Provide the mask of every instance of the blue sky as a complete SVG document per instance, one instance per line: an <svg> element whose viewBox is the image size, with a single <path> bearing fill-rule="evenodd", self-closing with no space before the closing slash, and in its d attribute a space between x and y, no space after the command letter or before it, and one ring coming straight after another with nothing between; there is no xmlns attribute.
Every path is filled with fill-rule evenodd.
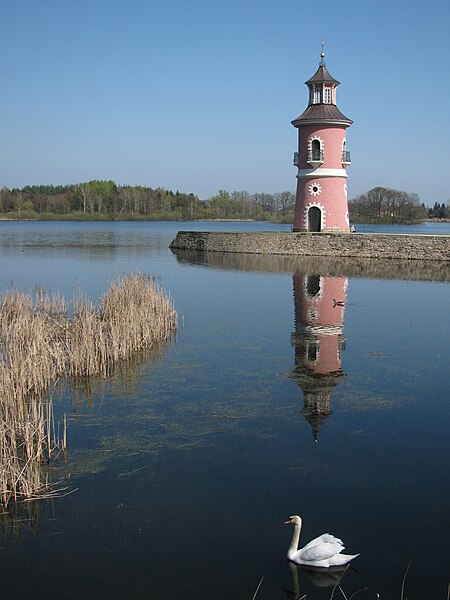
<svg viewBox="0 0 450 600"><path fill-rule="evenodd" d="M418 193L425 205L450 199L450 108L449 43L450 3L446 0L348 0L344 3L328 0L317 2L274 0L160 0L0 0L1 29L0 42L0 186L19 187L29 184L65 184L97 179L113 179L119 184L138 184L196 193L202 200L222 189L256 192L294 191L296 180L291 156L296 149L297 132L290 123L307 105L306 80L317 70L324 33L327 69L342 84L338 89L338 107L355 122L348 131L347 144L352 156L348 185L350 198L379 185Z"/></svg>

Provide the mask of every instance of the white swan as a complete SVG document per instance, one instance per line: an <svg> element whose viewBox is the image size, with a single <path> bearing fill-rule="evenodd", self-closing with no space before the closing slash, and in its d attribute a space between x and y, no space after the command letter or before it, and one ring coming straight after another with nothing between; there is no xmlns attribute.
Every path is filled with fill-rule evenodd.
<svg viewBox="0 0 450 600"><path fill-rule="evenodd" d="M284 524L294 524L294 533L287 555L289 560L298 564L313 567L325 568L344 565L360 555L346 555L341 553L344 548L342 540L326 533L314 539L301 549L298 549L302 520L298 515L292 515Z"/></svg>

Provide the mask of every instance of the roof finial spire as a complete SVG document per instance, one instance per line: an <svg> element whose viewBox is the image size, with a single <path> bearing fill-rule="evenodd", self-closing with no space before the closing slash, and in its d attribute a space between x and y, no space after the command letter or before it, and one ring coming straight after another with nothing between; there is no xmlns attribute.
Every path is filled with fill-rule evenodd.
<svg viewBox="0 0 450 600"><path fill-rule="evenodd" d="M325 58L324 46L325 44L324 37L322 34L322 39L321 43L322 47L321 57L320 66L325 66L324 56Z"/></svg>

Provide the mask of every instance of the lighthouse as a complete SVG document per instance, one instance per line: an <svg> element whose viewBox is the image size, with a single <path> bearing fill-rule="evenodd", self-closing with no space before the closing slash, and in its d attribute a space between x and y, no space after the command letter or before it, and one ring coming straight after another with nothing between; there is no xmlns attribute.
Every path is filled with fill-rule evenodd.
<svg viewBox="0 0 450 600"><path fill-rule="evenodd" d="M336 88L340 83L331 76L325 65L324 42L322 41L321 59L317 71L306 83L309 90L309 103L305 111L291 122L298 130L298 150L294 155L294 164L298 169L296 199L293 230L303 232L349 232L349 222L347 192L347 168L350 164L350 154L346 146L346 130L353 123L338 108L336 102Z"/></svg>
<svg viewBox="0 0 450 600"><path fill-rule="evenodd" d="M345 376L341 366L342 353L347 342L343 334L346 294L348 282L346 277L324 276L296 272L293 276L295 323L295 330L290 338L295 350L295 366L292 376L302 388L304 404L302 414L311 426L314 439L317 443L319 430L331 411L330 404L332 391Z"/></svg>

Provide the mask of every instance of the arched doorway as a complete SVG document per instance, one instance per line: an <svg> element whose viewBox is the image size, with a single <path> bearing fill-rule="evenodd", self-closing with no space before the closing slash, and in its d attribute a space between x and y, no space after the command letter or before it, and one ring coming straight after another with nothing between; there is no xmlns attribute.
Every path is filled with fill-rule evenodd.
<svg viewBox="0 0 450 600"><path fill-rule="evenodd" d="M308 231L313 232L321 232L321 210L317 207L311 207L308 212Z"/></svg>

